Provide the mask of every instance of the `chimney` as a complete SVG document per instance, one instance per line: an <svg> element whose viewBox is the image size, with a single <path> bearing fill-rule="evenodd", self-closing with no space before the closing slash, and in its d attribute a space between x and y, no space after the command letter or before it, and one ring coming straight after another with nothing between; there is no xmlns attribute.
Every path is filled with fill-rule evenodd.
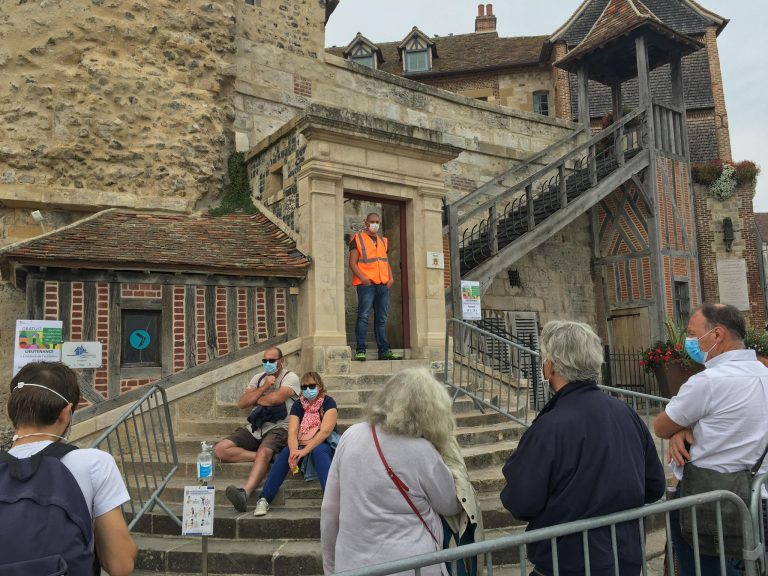
<svg viewBox="0 0 768 576"><path fill-rule="evenodd" d="M478 6L478 16L476 17L475 30L476 33L496 32L496 26L497 20L493 13L493 4L484 5L480 4Z"/></svg>

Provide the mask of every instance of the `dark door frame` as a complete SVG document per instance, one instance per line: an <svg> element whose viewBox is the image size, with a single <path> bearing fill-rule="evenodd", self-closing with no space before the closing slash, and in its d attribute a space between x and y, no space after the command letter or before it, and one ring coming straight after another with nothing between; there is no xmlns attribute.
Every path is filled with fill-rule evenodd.
<svg viewBox="0 0 768 576"><path fill-rule="evenodd" d="M408 254L407 231L406 227L407 221L406 213L407 201L387 198L351 192L344 192L343 199L357 200L399 207L400 221L400 245L401 249L400 276L400 282L402 303L403 337L403 349L411 349L410 334L409 284L408 265Z"/></svg>

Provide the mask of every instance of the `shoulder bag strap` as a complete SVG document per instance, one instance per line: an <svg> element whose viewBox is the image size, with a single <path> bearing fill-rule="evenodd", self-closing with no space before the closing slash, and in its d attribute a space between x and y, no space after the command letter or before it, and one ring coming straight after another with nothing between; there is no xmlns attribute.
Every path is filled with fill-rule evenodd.
<svg viewBox="0 0 768 576"><path fill-rule="evenodd" d="M751 475L754 476L758 473L761 466L765 458L768 453L768 444L767 444L760 458L751 470Z"/></svg>
<svg viewBox="0 0 768 576"><path fill-rule="evenodd" d="M407 493L409 490L408 486L400 479L387 463L380 446L374 424L371 424L371 428L374 441L377 451L389 477L398 489L406 501L422 523L436 544L439 546L439 542L429 526L419 512Z"/></svg>

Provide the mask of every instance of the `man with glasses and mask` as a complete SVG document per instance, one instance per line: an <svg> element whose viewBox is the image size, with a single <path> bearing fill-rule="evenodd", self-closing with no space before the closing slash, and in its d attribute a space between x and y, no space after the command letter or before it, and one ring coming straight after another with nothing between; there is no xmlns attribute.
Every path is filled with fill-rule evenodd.
<svg viewBox="0 0 768 576"><path fill-rule="evenodd" d="M689 319L685 346L690 358L706 367L704 371L691 376L654 422L654 431L658 437L669 440L669 453L674 473L678 480L682 480L685 463L690 461L694 466L723 473L747 470L756 465L768 442L768 369L757 360L755 351L744 347L746 324L741 314L734 306L721 304L704 304ZM681 533L676 511L671 516L672 539L682 576L695 574L694 552ZM720 557L700 554L701 575L720 574ZM725 574L737 574L741 571L729 563ZM768 472L768 462L762 461L760 474Z"/></svg>
<svg viewBox="0 0 768 576"><path fill-rule="evenodd" d="M215 445L214 454L222 463L251 462L252 466L243 488L231 485L226 488L226 496L238 512L246 512L248 498L259 485L266 475L273 455L280 452L287 444L288 430L288 416L294 401L301 393L299 379L296 374L285 369L282 351L275 346L264 351L262 361L263 371L252 378L238 402L238 407L242 409L253 409L258 406L274 409L285 406L284 415L279 420L241 428Z"/></svg>
<svg viewBox="0 0 768 576"><path fill-rule="evenodd" d="M137 549L125 522L121 507L130 497L112 455L100 450L80 448L67 444L73 414L82 397L75 372L62 363L35 362L23 366L11 381L7 412L15 430L10 450L0 454L0 574L101 574L101 567L112 576L132 574Z"/></svg>

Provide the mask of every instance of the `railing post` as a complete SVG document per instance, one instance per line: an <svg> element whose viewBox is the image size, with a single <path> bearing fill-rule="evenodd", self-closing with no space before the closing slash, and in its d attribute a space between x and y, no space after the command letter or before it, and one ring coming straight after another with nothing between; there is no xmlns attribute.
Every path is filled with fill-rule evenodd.
<svg viewBox="0 0 768 576"><path fill-rule="evenodd" d="M589 149L588 161L590 182L591 187L595 187L598 183L598 179L596 157L596 146L592 145Z"/></svg>
<svg viewBox="0 0 768 576"><path fill-rule="evenodd" d="M610 347L607 343L604 347L604 362L606 366L605 375L606 380L605 385L613 387L612 372Z"/></svg>
<svg viewBox="0 0 768 576"><path fill-rule="evenodd" d="M461 310L461 262L459 242L458 217L458 208L454 205L450 204L447 208L448 212L449 239L449 243L451 270L451 284L450 288L451 292L452 310L452 314L453 318L460 318Z"/></svg>
<svg viewBox="0 0 768 576"><path fill-rule="evenodd" d="M493 256L498 253L498 222L496 206L495 204L489 208L488 225L489 244L490 250L490 255Z"/></svg>
<svg viewBox="0 0 768 576"><path fill-rule="evenodd" d="M530 232L534 229L535 225L535 218L533 202L532 187L532 183L529 182L526 186L525 190L526 198L527 211L528 223L528 232Z"/></svg>
<svg viewBox="0 0 768 576"><path fill-rule="evenodd" d="M559 185L560 207L561 209L566 207L568 203L567 192L567 184L565 170L565 166L564 162L558 165L558 169Z"/></svg>

